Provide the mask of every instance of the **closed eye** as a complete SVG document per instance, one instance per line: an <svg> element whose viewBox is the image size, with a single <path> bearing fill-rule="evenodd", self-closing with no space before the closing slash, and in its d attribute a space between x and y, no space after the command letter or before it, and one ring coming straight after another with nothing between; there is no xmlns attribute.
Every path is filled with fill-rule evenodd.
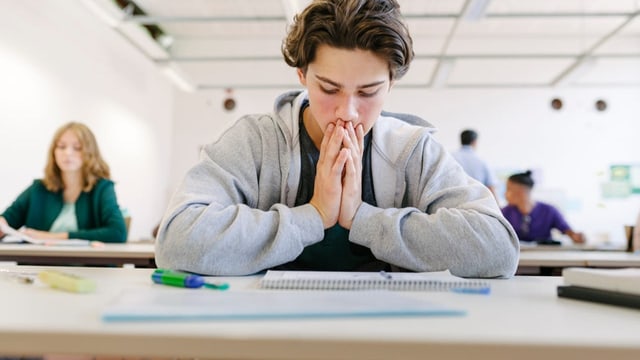
<svg viewBox="0 0 640 360"><path fill-rule="evenodd" d="M360 96L370 98L368 97L373 97L377 95L379 91L380 90L377 90L373 92L362 92L361 91Z"/></svg>
<svg viewBox="0 0 640 360"><path fill-rule="evenodd" d="M336 94L338 91L338 89L327 89L321 86L322 87L320 87L323 92L327 94Z"/></svg>

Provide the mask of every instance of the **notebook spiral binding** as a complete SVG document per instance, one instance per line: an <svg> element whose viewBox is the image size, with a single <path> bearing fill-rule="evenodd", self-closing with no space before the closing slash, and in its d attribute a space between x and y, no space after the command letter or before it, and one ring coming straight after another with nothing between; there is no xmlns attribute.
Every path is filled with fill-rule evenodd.
<svg viewBox="0 0 640 360"><path fill-rule="evenodd" d="M354 279L350 280L338 279L278 279L276 280L262 280L260 286L265 289L284 290L290 289L294 290L384 290L407 291L449 291L457 289L479 289L488 288L489 284L483 281L477 280L452 281L430 280L408 280L382 279L378 280L366 279Z"/></svg>

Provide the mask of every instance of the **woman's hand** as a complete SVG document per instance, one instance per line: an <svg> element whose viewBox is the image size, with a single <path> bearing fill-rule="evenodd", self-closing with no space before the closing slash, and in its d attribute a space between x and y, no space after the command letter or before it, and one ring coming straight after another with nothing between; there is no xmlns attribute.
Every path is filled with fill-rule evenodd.
<svg viewBox="0 0 640 360"><path fill-rule="evenodd" d="M0 216L0 238L6 235L2 230L3 228L7 227L7 228L9 227L8 223L7 223L5 218Z"/></svg>
<svg viewBox="0 0 640 360"><path fill-rule="evenodd" d="M26 229L21 230L22 233L34 239L68 239L68 233L55 233L46 231L42 231L28 228L24 228Z"/></svg>

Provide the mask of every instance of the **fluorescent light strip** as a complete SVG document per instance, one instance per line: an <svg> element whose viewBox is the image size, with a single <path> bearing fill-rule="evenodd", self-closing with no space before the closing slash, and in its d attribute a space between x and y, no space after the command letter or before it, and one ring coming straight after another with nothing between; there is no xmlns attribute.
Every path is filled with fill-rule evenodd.
<svg viewBox="0 0 640 360"><path fill-rule="evenodd" d="M488 7L490 0L469 0L466 6L462 15L462 19L466 21L478 21L485 17L486 11Z"/></svg>

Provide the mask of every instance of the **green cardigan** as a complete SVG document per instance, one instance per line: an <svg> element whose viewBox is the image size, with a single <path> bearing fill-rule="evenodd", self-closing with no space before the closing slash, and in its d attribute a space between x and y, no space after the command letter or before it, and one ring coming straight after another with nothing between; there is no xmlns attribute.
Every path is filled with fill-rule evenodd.
<svg viewBox="0 0 640 360"><path fill-rule="evenodd" d="M75 204L76 217L79 231L69 232L69 238L96 240L106 242L126 242L127 232L124 220L117 201L113 181L105 179L100 179L90 192L81 192ZM32 185L19 195L12 205L8 207L2 215L11 227L17 229L23 226L42 231L49 231L53 223L60 213L63 206L63 191L53 192L47 190L41 180L35 180Z"/></svg>

